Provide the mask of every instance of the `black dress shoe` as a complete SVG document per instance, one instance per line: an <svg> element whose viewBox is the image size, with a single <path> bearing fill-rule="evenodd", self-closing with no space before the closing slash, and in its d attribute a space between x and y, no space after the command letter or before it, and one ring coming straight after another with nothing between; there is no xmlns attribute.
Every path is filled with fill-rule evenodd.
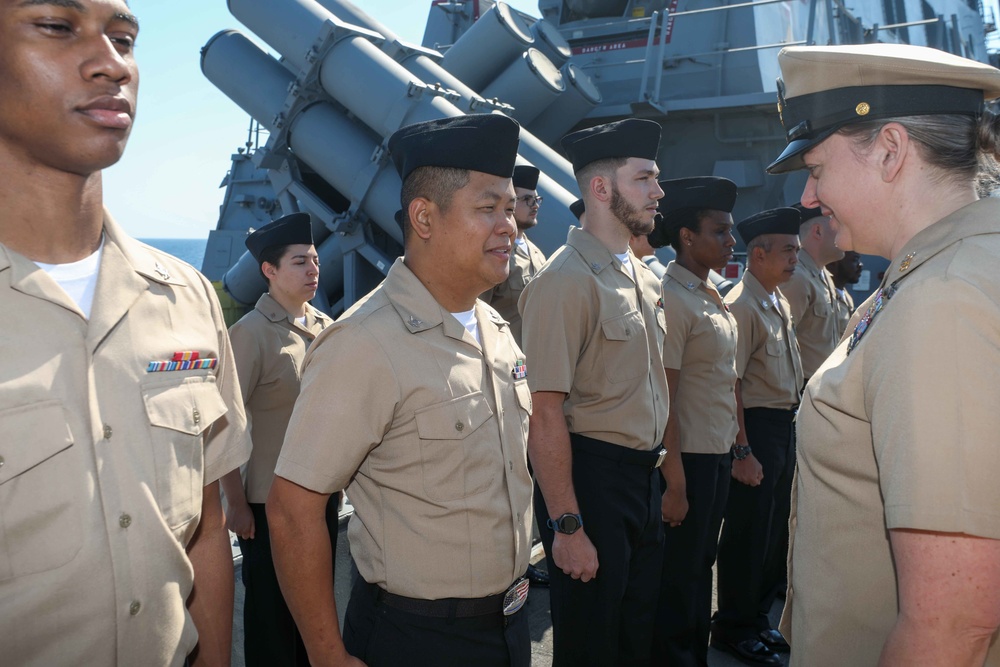
<svg viewBox="0 0 1000 667"><path fill-rule="evenodd" d="M758 636L761 642L771 650L776 653L787 653L791 651L789 645L783 636L778 630L772 629L761 630Z"/></svg>
<svg viewBox="0 0 1000 667"><path fill-rule="evenodd" d="M752 638L736 641L728 641L719 637L712 637L711 646L735 656L745 663L756 665L768 665L779 667L783 664L781 658L760 641Z"/></svg>
<svg viewBox="0 0 1000 667"><path fill-rule="evenodd" d="M549 574L533 565L529 565L525 575L531 587L548 587L550 583L550 579Z"/></svg>

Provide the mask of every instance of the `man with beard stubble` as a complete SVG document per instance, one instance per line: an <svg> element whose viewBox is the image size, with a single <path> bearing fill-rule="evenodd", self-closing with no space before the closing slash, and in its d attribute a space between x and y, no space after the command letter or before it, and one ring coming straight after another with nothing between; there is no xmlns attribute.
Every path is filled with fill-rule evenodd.
<svg viewBox="0 0 1000 667"><path fill-rule="evenodd" d="M537 483L536 506L547 556L550 575L555 666L648 664L662 553L658 467L662 462L662 444L668 408L666 381L660 352L665 332L658 280L629 249L630 236L652 231L657 202L662 196L655 159L660 139L660 125L647 120L629 119L576 132L564 138L563 145L573 164L586 209L579 228L570 228L567 241L524 290L519 305L523 320L523 347L533 371L527 376L534 405L527 444Z"/></svg>

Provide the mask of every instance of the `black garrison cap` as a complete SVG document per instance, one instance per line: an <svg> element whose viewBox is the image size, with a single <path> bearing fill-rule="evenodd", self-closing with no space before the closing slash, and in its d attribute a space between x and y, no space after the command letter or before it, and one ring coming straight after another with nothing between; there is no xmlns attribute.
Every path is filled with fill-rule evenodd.
<svg viewBox="0 0 1000 667"><path fill-rule="evenodd" d="M689 208L700 209L710 209L731 213L737 197L737 186L729 179L718 177L693 177L660 181L659 184L665 195L659 200L658 210L668 221L671 212Z"/></svg>
<svg viewBox="0 0 1000 667"><path fill-rule="evenodd" d="M767 234L777 234L798 235L800 223L800 216L797 210L790 207L767 210L756 214L737 223L736 228L741 238L745 244L749 244L756 237Z"/></svg>
<svg viewBox="0 0 1000 667"><path fill-rule="evenodd" d="M661 128L659 124L650 120L631 118L581 130L567 135L563 138L561 144L572 163L574 171L578 172L591 163L602 159L631 157L655 160L659 147Z"/></svg>
<svg viewBox="0 0 1000 667"><path fill-rule="evenodd" d="M820 207L812 208L806 208L800 203L792 204L792 208L794 208L800 213L801 223L804 223L814 218L824 216Z"/></svg>
<svg viewBox="0 0 1000 667"><path fill-rule="evenodd" d="M390 136L388 146L393 162L403 181L417 168L426 166L445 167L475 171L507 178L512 176L517 155L520 127L517 122L501 114L472 114L433 120L404 126Z"/></svg>
<svg viewBox="0 0 1000 667"><path fill-rule="evenodd" d="M312 230L309 213L294 213L284 216L253 231L245 238L245 244L255 259L259 260L260 253L270 247L297 244L313 245Z"/></svg>
<svg viewBox="0 0 1000 667"><path fill-rule="evenodd" d="M536 189L540 173L539 169L535 167L527 165L519 165L514 168L512 179L514 187L532 190Z"/></svg>
<svg viewBox="0 0 1000 667"><path fill-rule="evenodd" d="M585 211L585 204L582 199L578 199L568 206L572 214L579 220Z"/></svg>

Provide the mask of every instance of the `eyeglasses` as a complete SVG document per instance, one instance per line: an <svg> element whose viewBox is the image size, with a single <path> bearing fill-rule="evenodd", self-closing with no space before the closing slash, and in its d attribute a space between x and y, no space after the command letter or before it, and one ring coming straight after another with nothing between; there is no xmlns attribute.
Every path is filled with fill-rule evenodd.
<svg viewBox="0 0 1000 667"><path fill-rule="evenodd" d="M523 203L530 208L536 205L540 205L543 201L543 197L541 196L526 195L516 199Z"/></svg>

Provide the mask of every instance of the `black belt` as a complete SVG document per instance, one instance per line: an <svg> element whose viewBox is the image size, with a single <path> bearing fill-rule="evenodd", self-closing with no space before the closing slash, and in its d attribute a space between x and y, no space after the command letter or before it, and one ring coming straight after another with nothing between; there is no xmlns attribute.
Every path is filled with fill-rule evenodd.
<svg viewBox="0 0 1000 667"><path fill-rule="evenodd" d="M787 409L767 408L763 407L745 408L745 412L751 412L776 421L789 422L794 421L798 408L797 403L793 408Z"/></svg>
<svg viewBox="0 0 1000 667"><path fill-rule="evenodd" d="M509 615L514 613L522 606L527 594L527 579L520 578L505 592L481 598L449 598L434 600L417 599L390 593L377 586L377 599L390 607L413 614L436 618L464 618L498 614ZM512 601L509 596L515 596L520 593L520 601Z"/></svg>
<svg viewBox="0 0 1000 667"><path fill-rule="evenodd" d="M582 452L614 461L620 463L635 465L650 469L657 468L662 462L666 454L666 450L658 446L651 450L637 450L599 440L571 432L570 437L573 448Z"/></svg>

